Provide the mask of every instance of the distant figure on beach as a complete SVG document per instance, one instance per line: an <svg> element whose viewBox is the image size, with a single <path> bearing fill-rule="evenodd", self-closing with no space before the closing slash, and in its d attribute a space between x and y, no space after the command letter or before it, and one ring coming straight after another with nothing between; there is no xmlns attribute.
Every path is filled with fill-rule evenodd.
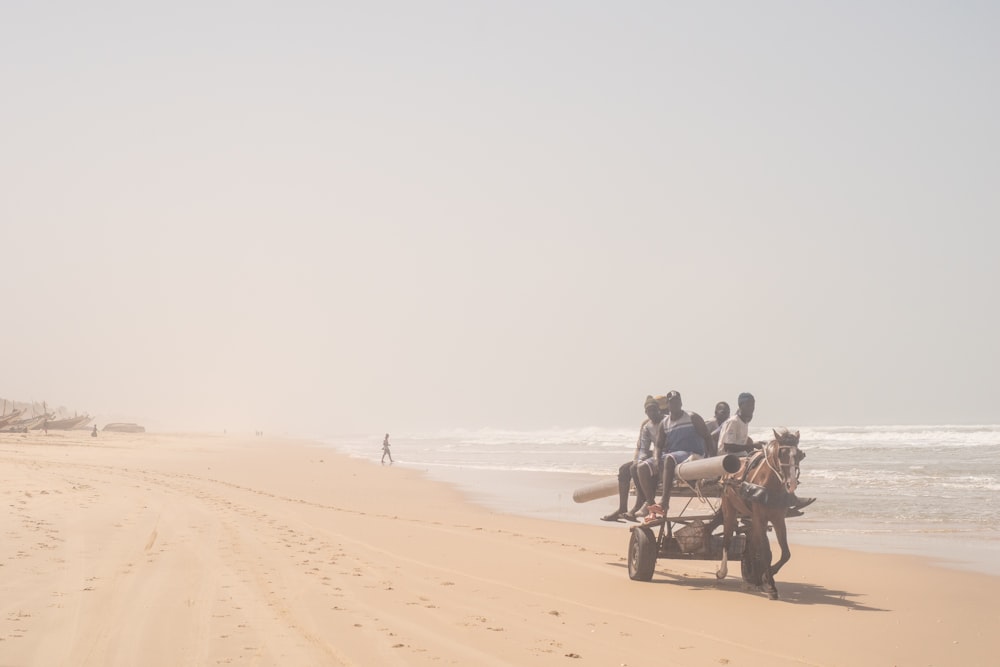
<svg viewBox="0 0 1000 667"><path fill-rule="evenodd" d="M91 433L92 438L93 437L97 437L98 433L97 427L96 424L95 424Z"/></svg>
<svg viewBox="0 0 1000 667"><path fill-rule="evenodd" d="M633 458L620 466L618 472L619 506L616 511L602 517L602 521L618 521L623 518L632 521L638 521L637 515L647 500L637 479L637 465L653 456L652 447L656 438L656 434L663 419L667 406L665 396L647 396L644 403L644 410L647 417L641 425ZM632 509L628 511L628 496L633 480L636 488L636 500Z"/></svg>
<svg viewBox="0 0 1000 667"><path fill-rule="evenodd" d="M721 401L716 404L713 419L706 422L706 427L712 439L713 449L706 454L709 456L716 456L719 452L718 444L721 428L725 421L730 418L731 412L729 404L725 401Z"/></svg>
<svg viewBox="0 0 1000 667"><path fill-rule="evenodd" d="M389 439L389 435L390 434L386 433L382 445L382 457L381 462L383 465L387 455L389 458L390 464L392 464L393 460L391 456Z"/></svg>

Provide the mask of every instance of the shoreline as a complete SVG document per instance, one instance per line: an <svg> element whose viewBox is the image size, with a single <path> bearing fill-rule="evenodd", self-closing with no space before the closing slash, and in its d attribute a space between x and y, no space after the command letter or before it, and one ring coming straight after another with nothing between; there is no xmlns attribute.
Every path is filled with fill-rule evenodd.
<svg viewBox="0 0 1000 667"><path fill-rule="evenodd" d="M819 427L808 432L808 466L803 470L799 494L819 498L802 516L789 520L790 543L848 548L867 552L926 556L949 567L1000 575L1000 518L996 504L997 456L1000 452L1000 426L965 428L935 426L871 428L873 427ZM579 505L566 498L575 490L602 480L613 481L622 454L618 441L627 438L624 430L580 428L527 431L484 430L401 436L397 456L400 464L424 470L430 478L456 484L480 505L525 516L549 518L593 525L618 505L613 497ZM378 448L364 436L329 436L319 438L320 442L362 460L377 459ZM949 456L939 462L941 448L962 448L962 457Z"/></svg>
<svg viewBox="0 0 1000 667"><path fill-rule="evenodd" d="M101 436L54 434L0 437L0 493L11 510L1 517L0 569L9 589L0 604L0 664L162 665L234 663L324 665L546 665L572 658L574 665L640 665L655 661L681 665L992 665L999 577L937 567L925 559L796 545L794 557L776 577L781 600L774 603L755 590L745 591L737 572L717 581L714 561L659 561L651 583L630 582L626 569L626 527L519 516L489 509L453 485L435 481L422 471L352 458L317 443L291 439L159 434ZM775 633L745 620L766 617Z"/></svg>
<svg viewBox="0 0 1000 667"><path fill-rule="evenodd" d="M394 465L421 472L430 480L452 485L472 502L492 511L532 518L608 527L623 526L624 522L601 522L599 517L614 510L617 504L617 496L612 496L578 504L571 499L575 489L595 483L595 476L584 473L554 473L534 471L462 470L429 466L401 461ZM865 525L852 529L844 523L828 533L823 527L830 523L825 519L810 519L807 508L805 516L788 520L789 545L811 546L867 553L918 557L942 567L1000 577L1000 539L969 539L967 534L931 533L914 532L894 533L888 529ZM378 465L378 459L372 459L373 464Z"/></svg>

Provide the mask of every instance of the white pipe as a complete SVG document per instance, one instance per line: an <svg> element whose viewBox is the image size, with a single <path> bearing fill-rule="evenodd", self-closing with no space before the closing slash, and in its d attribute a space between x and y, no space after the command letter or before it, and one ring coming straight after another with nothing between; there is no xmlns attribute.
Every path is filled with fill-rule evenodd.
<svg viewBox="0 0 1000 667"><path fill-rule="evenodd" d="M690 482L717 478L728 473L733 473L739 470L741 458L733 454L686 461L678 465L675 473L678 478Z"/></svg>
<svg viewBox="0 0 1000 667"><path fill-rule="evenodd" d="M739 470L741 458L732 454L684 462L676 467L676 476L684 481L693 482L705 479L714 479L728 473L733 473ZM618 494L618 481L615 477L576 489L573 494L573 499L577 504Z"/></svg>
<svg viewBox="0 0 1000 667"><path fill-rule="evenodd" d="M573 500L578 503L588 502L589 501L614 495L618 493L618 481L616 477L601 481L575 490L573 494Z"/></svg>

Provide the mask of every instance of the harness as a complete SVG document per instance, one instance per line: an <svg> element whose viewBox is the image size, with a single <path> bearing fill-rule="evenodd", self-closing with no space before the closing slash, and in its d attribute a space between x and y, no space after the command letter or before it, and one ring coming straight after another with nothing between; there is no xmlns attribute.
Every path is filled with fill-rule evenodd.
<svg viewBox="0 0 1000 667"><path fill-rule="evenodd" d="M755 453L748 458L738 482L738 493L744 500L761 502L766 505L776 505L782 503L787 495L794 493L797 487L800 471L798 463L800 458L797 444L788 445L782 444L778 441L772 441L762 450ZM765 466L773 472L782 485L784 494L770 494L763 485L754 482ZM781 463L782 453L788 452L788 463ZM773 452L777 467L771 460L770 452Z"/></svg>

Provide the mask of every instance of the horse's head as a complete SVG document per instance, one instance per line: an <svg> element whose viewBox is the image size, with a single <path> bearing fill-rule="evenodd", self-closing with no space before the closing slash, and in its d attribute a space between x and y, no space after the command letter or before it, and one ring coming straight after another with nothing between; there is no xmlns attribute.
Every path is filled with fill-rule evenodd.
<svg viewBox="0 0 1000 667"><path fill-rule="evenodd" d="M787 429L777 430L773 428L774 439L769 447L769 455L774 457L773 466L779 473L782 480L789 491L794 491L799 475L799 462L805 457L805 453L799 449L800 431L791 432Z"/></svg>
<svg viewBox="0 0 1000 667"><path fill-rule="evenodd" d="M805 453L798 448L800 437L799 431L792 432L787 429L778 430L772 429L776 443L778 444L780 452L787 452L787 455L793 455L796 463L800 461L805 457ZM787 463L787 458L783 461Z"/></svg>
<svg viewBox="0 0 1000 667"><path fill-rule="evenodd" d="M787 429L783 429L780 431L773 429L772 430L775 439L780 445L787 446L793 446L797 447L800 439L800 435L799 431L792 432Z"/></svg>

